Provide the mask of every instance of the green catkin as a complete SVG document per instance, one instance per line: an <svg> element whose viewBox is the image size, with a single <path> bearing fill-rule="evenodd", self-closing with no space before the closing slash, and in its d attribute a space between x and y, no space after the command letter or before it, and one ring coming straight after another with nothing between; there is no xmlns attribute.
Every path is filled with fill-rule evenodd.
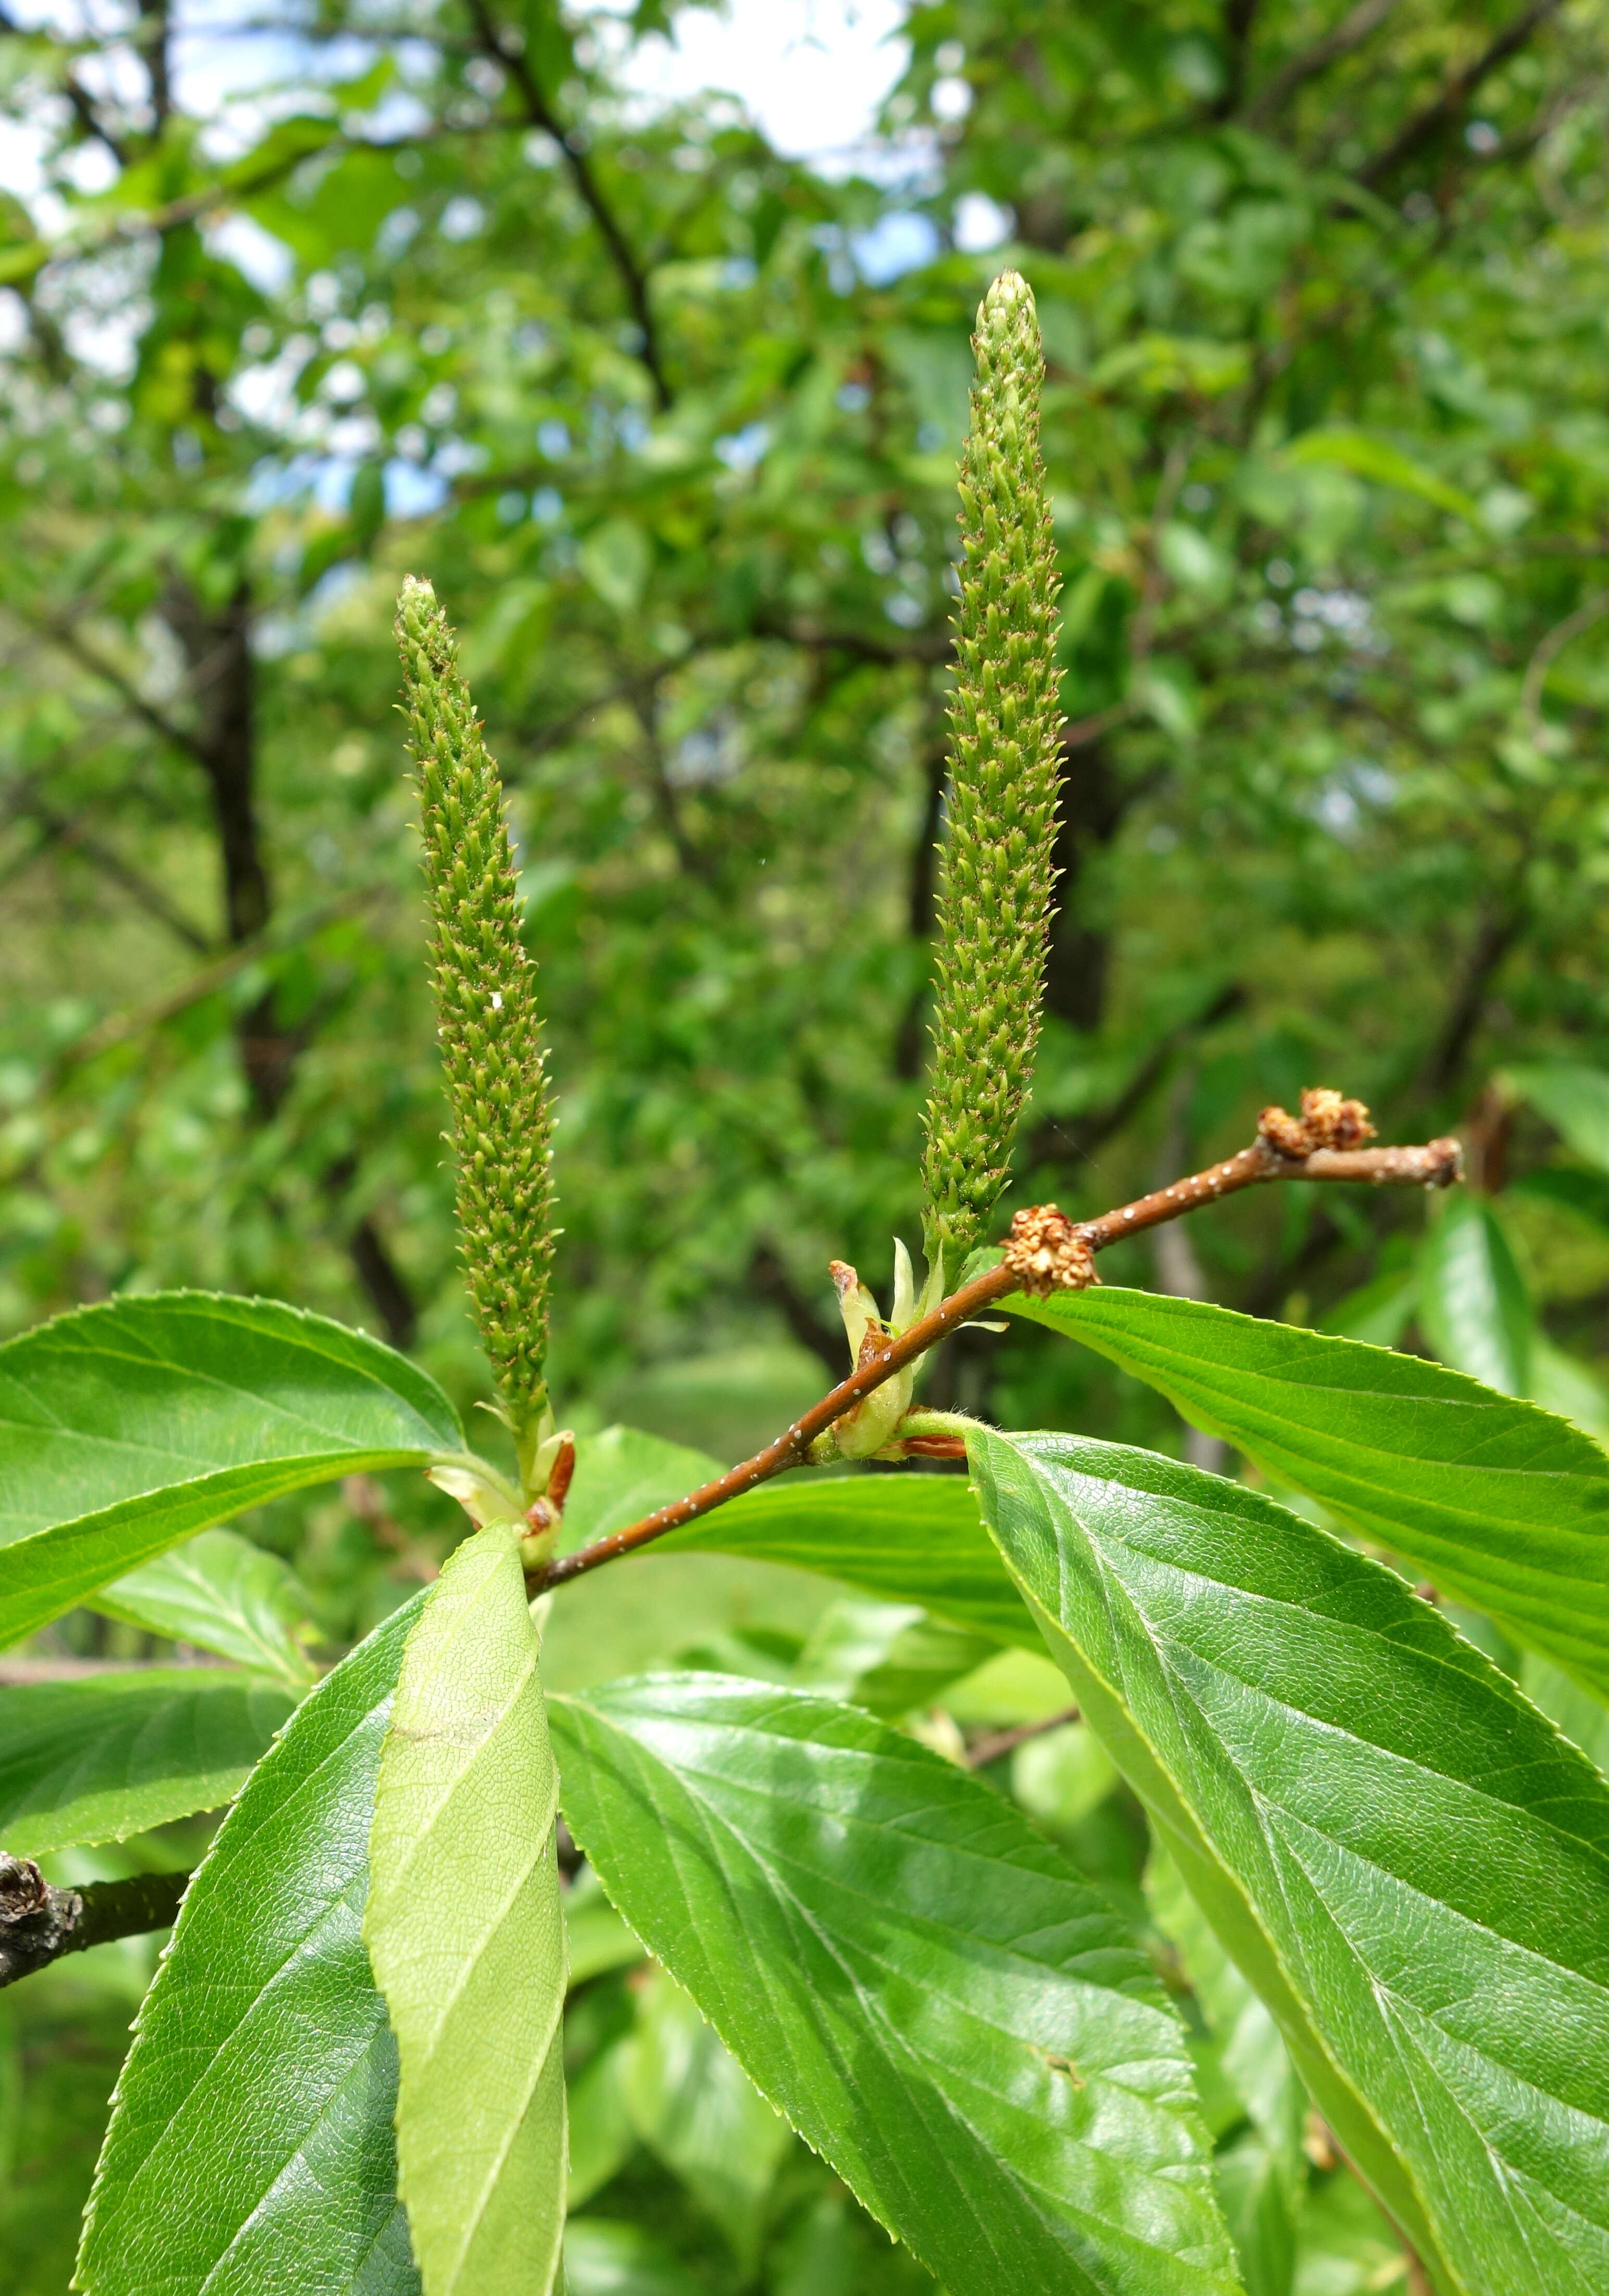
<svg viewBox="0 0 1609 2296"><path fill-rule="evenodd" d="M408 750L416 764L440 1052L451 1114L460 1250L479 1329L515 1437L522 1474L529 1468L546 1403L544 1375L552 1255L551 1113L547 1098L532 964L520 938L519 903L500 780L459 668L455 637L429 584L409 577L402 587L396 624L404 671Z"/></svg>
<svg viewBox="0 0 1609 2296"><path fill-rule="evenodd" d="M1019 275L1007 270L989 288L978 314L971 425L959 476L963 545L956 693L951 705L952 771L938 914L932 1078L924 1120L924 1230L930 1265L942 1258L947 1282L981 1238L1006 1179L1014 1132L1033 1071L1051 905L1062 723L1055 663L1058 578L1038 439L1043 358L1032 292Z"/></svg>

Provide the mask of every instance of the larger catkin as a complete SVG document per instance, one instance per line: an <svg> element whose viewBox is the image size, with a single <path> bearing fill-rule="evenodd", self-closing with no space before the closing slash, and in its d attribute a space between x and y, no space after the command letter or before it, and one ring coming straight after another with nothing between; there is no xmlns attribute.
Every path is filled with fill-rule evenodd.
<svg viewBox="0 0 1609 2296"><path fill-rule="evenodd" d="M429 583L409 577L403 585L396 624L404 671L408 750L416 764L440 1053L451 1113L460 1250L479 1330L514 1433L522 1467L528 1464L546 1400L544 1376L552 1255L551 1118L532 964L520 937L519 902L500 779L459 669L456 640Z"/></svg>
<svg viewBox="0 0 1609 2296"><path fill-rule="evenodd" d="M942 1259L948 1278L981 1238L1006 1183L1016 1126L1031 1077L1038 1038L1052 893L1062 726L1055 663L1057 572L1038 437L1044 365L1033 297L1023 278L1007 270L989 288L978 316L971 425L959 476L963 544L956 685L951 707L952 768L939 904L932 1085L924 1119L924 1227L930 1264Z"/></svg>

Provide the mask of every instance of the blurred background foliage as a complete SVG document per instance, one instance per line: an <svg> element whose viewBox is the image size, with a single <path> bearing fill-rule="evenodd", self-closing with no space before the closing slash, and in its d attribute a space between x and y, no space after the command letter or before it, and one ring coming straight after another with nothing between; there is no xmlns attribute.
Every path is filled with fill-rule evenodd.
<svg viewBox="0 0 1609 2296"><path fill-rule="evenodd" d="M886 1285L892 1233L913 1234L934 839L942 817L954 497L973 308L1003 260L1035 286L1050 361L1044 435L1064 580L1065 760L1048 1024L1015 1194L1090 1213L1249 1138L1257 1107L1323 1081L1367 1097L1389 1138L1466 1126L1474 1189L1455 1206L1272 1191L1112 1254L1107 1275L1429 1350L1602 1429L1609 1334L1609 407L1604 403L1609 12L1598 0L918 0L875 137L837 167L787 158L725 96L655 102L642 66L677 12L667 0L309 0L273 9L105 5L0 13L0 94L28 182L0 201L0 1331L121 1289L188 1283L267 1292L361 1323L420 1355L466 1404L488 1393L456 1277L390 611L403 570L438 584L507 780L561 1100L555 1390L579 1428L619 1420L735 1457L844 1368L824 1263L839 1253ZM595 1611L595 1652L827 1678L974 1756L1149 1923L1197 2030L1253 2296L1335 2296L1406 2284L1395 2243L1303 2114L1278 2047L1146 1858L1139 1824L1074 1724L989 1757L1000 1733L1045 1721L1053 1688L892 1644L919 1620L824 1619L821 1592L692 1561ZM571 2288L845 2296L919 2285L825 2172L784 2136L665 1980L626 1966L591 1980L571 2021L594 2169ZM144 1954L131 1945L48 1972L0 2005L0 2284L57 2296ZM453 1521L435 1496L363 1480L249 1526L296 1564L327 1653L361 1632L440 1560ZM930 1392L1015 1423L1079 1425L1216 1460L1154 1398L1021 1329L952 1341ZM82 1616L19 1665L147 1654L148 1638ZM259 59L246 94L180 68L197 32Z"/></svg>

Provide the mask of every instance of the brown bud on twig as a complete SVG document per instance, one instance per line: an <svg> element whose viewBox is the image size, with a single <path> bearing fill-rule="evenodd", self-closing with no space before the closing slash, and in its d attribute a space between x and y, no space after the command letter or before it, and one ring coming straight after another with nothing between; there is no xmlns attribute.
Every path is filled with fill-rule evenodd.
<svg viewBox="0 0 1609 2296"><path fill-rule="evenodd" d="M1304 1090L1301 1097L1301 1116L1297 1119L1277 1105L1263 1109L1259 1119L1259 1137L1277 1152L1290 1160L1301 1160L1317 1151L1356 1149L1375 1136L1367 1107L1358 1099L1345 1098L1334 1089L1319 1087Z"/></svg>
<svg viewBox="0 0 1609 2296"><path fill-rule="evenodd" d="M1078 1226L1054 1203L1022 1210L1014 1218L1003 1259L1024 1292L1043 1299L1057 1290L1080 1290L1098 1282L1091 1248Z"/></svg>

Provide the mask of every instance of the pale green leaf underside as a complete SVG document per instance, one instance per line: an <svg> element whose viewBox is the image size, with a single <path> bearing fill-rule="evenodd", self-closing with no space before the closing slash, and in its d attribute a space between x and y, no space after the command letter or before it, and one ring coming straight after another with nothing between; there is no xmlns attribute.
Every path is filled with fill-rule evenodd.
<svg viewBox="0 0 1609 2296"><path fill-rule="evenodd" d="M1161 1835L1226 1946L1277 2014L1302 2073L1341 2139L1448 2289L1483 2296L1578 2296L1609 2284L1609 1788L1487 1660L1385 1568L1244 1488L1145 1453L1058 1436L1005 1437L980 1430L972 1451L983 1509L1091 1720L1151 1808Z"/></svg>
<svg viewBox="0 0 1609 2296"><path fill-rule="evenodd" d="M32 1857L69 1846L119 1840L230 1800L296 1702L286 1685L218 1668L157 1669L0 1688L0 1849Z"/></svg>
<svg viewBox="0 0 1609 2296"><path fill-rule="evenodd" d="M566 1818L634 1930L697 2002L751 2078L861 2198L951 2289L1223 2296L1232 2283L1182 2032L1115 1914L1006 1803L965 1773L864 1714L811 1696L714 1675L652 1677L552 1702Z"/></svg>
<svg viewBox="0 0 1609 2296"><path fill-rule="evenodd" d="M295 1629L312 1629L310 1601L296 1576L281 1558L226 1529L205 1529L176 1550L150 1561L89 1597L88 1608L150 1632L216 1653L259 1672L276 1674L300 1688L309 1685L315 1671Z"/></svg>
<svg viewBox="0 0 1609 2296"><path fill-rule="evenodd" d="M374 1633L306 1701L250 1777L188 1891L170 1948L140 2013L134 2046L121 2075L86 2222L78 2279L90 2296L420 2296L395 2179L396 2046L360 1937L374 1783L404 1642L423 1598L420 1595Z"/></svg>
<svg viewBox="0 0 1609 2296"><path fill-rule="evenodd" d="M1184 1300L1104 1287L1038 1303L1014 1297L1011 1309L1087 1344L1167 1394L1196 1425L1226 1437L1286 1486L1310 1495L1368 1538L1411 1560L1441 1590L1498 1620L1517 1639L1609 1696L1609 1456L1574 1427L1524 1401L1499 1395L1438 1364Z"/></svg>
<svg viewBox="0 0 1609 2296"><path fill-rule="evenodd" d="M367 1337L274 1302L177 1293L120 1299L63 1316L0 1347L0 1645L21 1638L79 1600L217 1519L337 1474L418 1462L463 1447L456 1414L439 1387L407 1360Z"/></svg>
<svg viewBox="0 0 1609 2296"><path fill-rule="evenodd" d="M538 1642L524 1589L516 1522L491 1523L455 1550L428 1596L406 1647L380 1770L370 1847L371 1886L363 1933L398 2044L401 2079L397 2120L399 2183L426 2296L546 2296L559 2273L566 2175L563 2066L559 2030L565 1988L565 1950L554 1835L558 1792L540 1682Z"/></svg>

